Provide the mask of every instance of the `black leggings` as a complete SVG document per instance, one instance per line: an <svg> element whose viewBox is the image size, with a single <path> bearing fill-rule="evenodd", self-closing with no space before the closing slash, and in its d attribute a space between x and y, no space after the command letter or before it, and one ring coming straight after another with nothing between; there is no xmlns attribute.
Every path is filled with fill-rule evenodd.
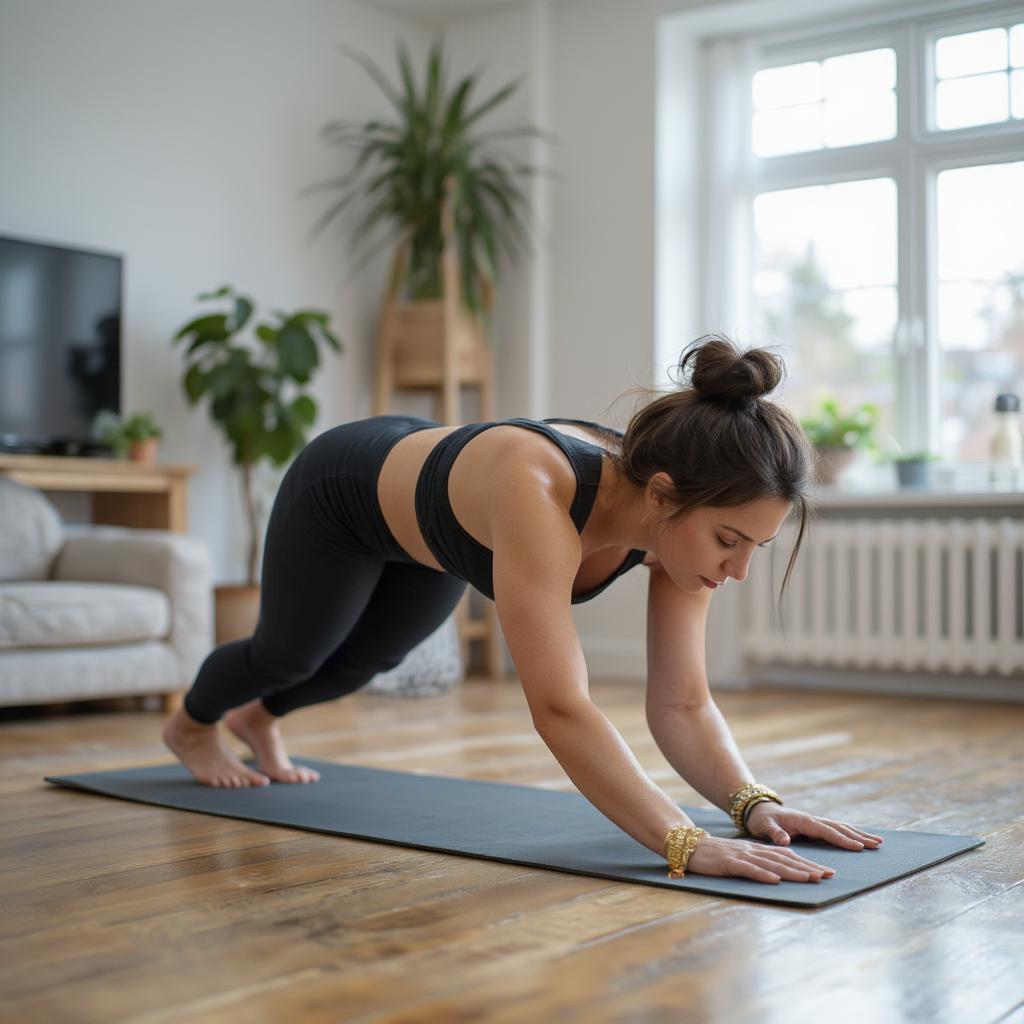
<svg viewBox="0 0 1024 1024"><path fill-rule="evenodd" d="M206 658L183 705L194 720L211 725L227 710L258 698L273 716L349 694L368 683L377 674L397 666L408 652L439 628L455 608L467 585L463 579L417 564L398 544L383 518L376 495L377 478L387 452L404 435L438 425L416 416L380 416L335 427L314 439L295 460L283 479L270 517L263 554L259 620L253 637L220 645Z"/></svg>

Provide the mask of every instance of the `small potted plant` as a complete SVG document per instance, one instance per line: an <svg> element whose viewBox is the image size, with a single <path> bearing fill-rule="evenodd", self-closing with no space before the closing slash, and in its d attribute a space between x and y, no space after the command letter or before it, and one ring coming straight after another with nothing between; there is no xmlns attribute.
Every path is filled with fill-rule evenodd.
<svg viewBox="0 0 1024 1024"><path fill-rule="evenodd" d="M163 433L149 413L139 413L123 418L109 410L103 410L97 416L94 422L94 432L97 438L112 449L116 457L122 459L127 458L144 465L151 465L155 463L159 440Z"/></svg>
<svg viewBox="0 0 1024 1024"><path fill-rule="evenodd" d="M931 463L938 460L939 456L926 450L896 455L892 460L896 470L897 482L901 488L916 488L927 487L931 482Z"/></svg>
<svg viewBox="0 0 1024 1024"><path fill-rule="evenodd" d="M215 587L215 607L217 643L251 635L259 610L258 564L260 537L254 469L261 459L282 467L306 444L306 431L313 425L318 410L314 399L304 392L320 362L319 341L341 353L342 343L330 332L328 313L307 309L290 314L274 311L277 322L253 324L254 303L225 285L216 292L198 295L197 300L229 299L229 311L203 315L183 325L172 341L190 340L185 354L187 365L182 382L190 406L208 396L210 414L231 447L233 461L240 471L247 527L247 576L244 585ZM242 335L248 327L255 338Z"/></svg>
<svg viewBox="0 0 1024 1024"><path fill-rule="evenodd" d="M843 411L835 398L827 397L819 400L817 414L801 419L801 425L816 452L816 482L825 485L836 485L842 472L853 460L858 449L870 450L874 443L874 434L878 421L878 406L872 403L862 403L848 411Z"/></svg>

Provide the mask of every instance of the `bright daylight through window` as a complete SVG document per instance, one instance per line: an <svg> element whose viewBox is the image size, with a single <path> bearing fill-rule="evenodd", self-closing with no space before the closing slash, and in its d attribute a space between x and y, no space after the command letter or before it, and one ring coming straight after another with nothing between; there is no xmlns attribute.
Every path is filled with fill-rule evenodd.
<svg viewBox="0 0 1024 1024"><path fill-rule="evenodd" d="M791 373L782 401L800 416L809 414L820 397L833 394L845 407L867 401L880 406L880 436L931 449L948 459L987 459L995 395L1024 392L1024 23L1019 7L1000 18L997 10L966 32L966 12L860 30L850 30L846 47L831 38L814 60L813 43L773 42L752 80L752 145L759 167L752 214L755 245L753 293L757 337L782 349Z"/></svg>

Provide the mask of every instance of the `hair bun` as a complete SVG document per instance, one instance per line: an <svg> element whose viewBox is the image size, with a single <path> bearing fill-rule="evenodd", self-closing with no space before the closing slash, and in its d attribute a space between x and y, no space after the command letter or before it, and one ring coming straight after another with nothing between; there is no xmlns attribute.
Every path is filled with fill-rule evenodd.
<svg viewBox="0 0 1024 1024"><path fill-rule="evenodd" d="M699 398L739 407L744 406L770 393L779 385L784 373L784 365L781 358L764 349L756 348L743 352L729 339L722 335L704 335L688 345L679 364L679 370L685 375L689 369L689 384L698 394Z"/></svg>

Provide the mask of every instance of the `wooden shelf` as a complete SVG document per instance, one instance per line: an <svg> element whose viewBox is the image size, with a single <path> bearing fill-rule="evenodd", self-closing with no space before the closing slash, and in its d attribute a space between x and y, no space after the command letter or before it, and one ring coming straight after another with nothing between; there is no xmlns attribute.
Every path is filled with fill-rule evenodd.
<svg viewBox="0 0 1024 1024"><path fill-rule="evenodd" d="M196 473L196 466L181 464L145 464L113 459L10 454L0 454L0 475L23 485L46 491L87 493L92 495L92 518L95 523L167 530L184 533L188 531L188 486L190 477Z"/></svg>

